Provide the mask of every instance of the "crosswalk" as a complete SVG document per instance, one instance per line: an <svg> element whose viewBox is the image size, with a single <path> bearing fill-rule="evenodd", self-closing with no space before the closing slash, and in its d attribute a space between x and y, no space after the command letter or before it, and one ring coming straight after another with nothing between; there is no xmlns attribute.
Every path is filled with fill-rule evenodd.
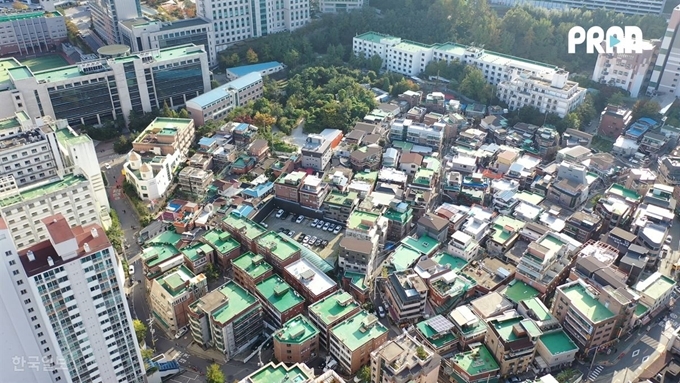
<svg viewBox="0 0 680 383"><path fill-rule="evenodd" d="M596 366L592 371L588 377L590 381L595 381L604 368L605 367L600 366Z"/></svg>

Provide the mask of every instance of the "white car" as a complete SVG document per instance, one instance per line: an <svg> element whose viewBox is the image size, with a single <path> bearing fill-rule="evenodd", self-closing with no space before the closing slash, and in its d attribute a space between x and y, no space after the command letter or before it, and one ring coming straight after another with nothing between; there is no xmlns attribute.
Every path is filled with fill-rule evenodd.
<svg viewBox="0 0 680 383"><path fill-rule="evenodd" d="M316 228L321 229L325 224L325 222L323 221L319 221L316 226Z"/></svg>
<svg viewBox="0 0 680 383"><path fill-rule="evenodd" d="M326 222L323 227L324 232L325 231L328 231L332 226L331 227L331 223L327 222Z"/></svg>
<svg viewBox="0 0 680 383"><path fill-rule="evenodd" d="M384 318L385 316L385 311L383 307L382 306L378 306L378 313L380 318Z"/></svg>
<svg viewBox="0 0 680 383"><path fill-rule="evenodd" d="M104 165L105 169L109 170L110 168L111 170L111 164L109 163L105 163Z"/></svg>
<svg viewBox="0 0 680 383"><path fill-rule="evenodd" d="M303 222L305 218L303 215L301 215L296 219L296 223L299 224Z"/></svg>
<svg viewBox="0 0 680 383"><path fill-rule="evenodd" d="M131 277L133 277L135 272L135 270L134 265L129 265L128 270L130 278Z"/></svg>
<svg viewBox="0 0 680 383"><path fill-rule="evenodd" d="M314 219L310 224L311 227L316 227L316 225L317 225L319 221L318 219Z"/></svg>
<svg viewBox="0 0 680 383"><path fill-rule="evenodd" d="M181 328L176 332L175 339L179 339L180 338L188 332L188 328L186 326Z"/></svg>
<svg viewBox="0 0 680 383"><path fill-rule="evenodd" d="M283 209L279 209L277 212L275 217L277 218L281 218L283 216L284 212L284 210Z"/></svg>
<svg viewBox="0 0 680 383"><path fill-rule="evenodd" d="M669 234L665 239L665 243L668 244L670 244L672 240L672 238Z"/></svg>
<svg viewBox="0 0 680 383"><path fill-rule="evenodd" d="M337 225L333 231L333 234L339 234L342 229L342 226L341 225Z"/></svg>

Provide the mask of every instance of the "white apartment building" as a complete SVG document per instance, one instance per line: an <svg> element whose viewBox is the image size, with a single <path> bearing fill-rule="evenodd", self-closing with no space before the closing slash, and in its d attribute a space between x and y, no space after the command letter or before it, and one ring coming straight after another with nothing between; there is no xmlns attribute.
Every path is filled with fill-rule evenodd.
<svg viewBox="0 0 680 383"><path fill-rule="evenodd" d="M95 0L88 2L95 31L107 44L119 44L122 42L119 25L120 21L139 18L142 16L141 5L139 0Z"/></svg>
<svg viewBox="0 0 680 383"><path fill-rule="evenodd" d="M471 262L477 256L479 249L479 245L475 239L470 235L460 230L453 233L447 247L447 253Z"/></svg>
<svg viewBox="0 0 680 383"><path fill-rule="evenodd" d="M510 7L521 4L530 4L531 6L552 9L579 8L596 9L604 9L627 14L639 15L652 14L661 14L665 6L666 0L647 0L643 1L625 0L543 0L539 1L527 0L491 0L490 4L502 5Z"/></svg>
<svg viewBox="0 0 680 383"><path fill-rule="evenodd" d="M432 60L433 54L433 50L431 46L405 40L401 40L400 42L392 46L387 51L387 55L385 65L388 70L410 76L416 76L423 72L427 64Z"/></svg>
<svg viewBox="0 0 680 383"><path fill-rule="evenodd" d="M642 45L643 53L626 54L616 52L611 54L605 53L599 54L592 76L592 80L604 84L617 87L630 92L630 97L637 98L640 92L646 92L645 82L649 77L656 61L656 57L659 51L660 41L656 40L653 41L643 41Z"/></svg>
<svg viewBox="0 0 680 383"><path fill-rule="evenodd" d="M319 5L319 11L323 13L330 13L349 12L358 9L362 8L364 5L364 0L319 0L318 7Z"/></svg>
<svg viewBox="0 0 680 383"><path fill-rule="evenodd" d="M184 157L180 151L163 156L161 155L146 155L142 156L134 151L131 151L128 156L128 161L123 165L125 176L127 181L134 185L139 196L143 200L149 200L153 201L163 197L171 184L173 179L173 173L179 165Z"/></svg>
<svg viewBox="0 0 680 383"><path fill-rule="evenodd" d="M676 96L680 96L680 88L678 85L678 79L680 72L680 38L676 38L680 29L680 6L676 6L673 10L663 39L661 45L647 91L647 95L660 94L667 94Z"/></svg>
<svg viewBox="0 0 680 383"><path fill-rule="evenodd" d="M198 17L196 18L176 20L167 22L151 20L144 18L125 20L119 23L122 44L129 46L133 52L140 52L188 44L203 45L208 52L209 61L211 65L218 65L214 40L215 36L212 23L205 19Z"/></svg>
<svg viewBox="0 0 680 383"><path fill-rule="evenodd" d="M43 11L37 11L35 12L28 12L6 13L0 16L0 55L4 56L13 55L33 55L54 50L59 44L67 39L67 34L65 22L63 15L56 11L47 12Z"/></svg>
<svg viewBox="0 0 680 383"><path fill-rule="evenodd" d="M303 168L310 168L318 171L322 171L326 168L330 161L332 156L331 140L320 134L309 134L301 151L302 155L301 164Z"/></svg>
<svg viewBox="0 0 680 383"><path fill-rule="evenodd" d="M404 333L387 342L371 353L371 382L382 383L401 383L414 382L421 383L437 383L438 379L438 375L441 363L441 356L421 343L414 337L407 333Z"/></svg>
<svg viewBox="0 0 680 383"><path fill-rule="evenodd" d="M516 71L510 80L503 81L497 85L497 97L509 105L509 109L513 110L518 109L524 106L531 106L539 109L541 113L554 113L563 118L585 100L586 89L579 87L578 83L568 80L569 73L565 71L558 71L553 77L551 81L547 81L536 77L532 77L523 72Z"/></svg>
<svg viewBox="0 0 680 383"><path fill-rule="evenodd" d="M72 125L84 124L93 125L102 123L102 121L128 117L131 111L150 112L154 108L161 109L165 103L174 108L182 106L188 100L210 90L210 73L207 53L203 47L189 44L175 47L138 53L123 57L100 59L38 72L33 72L13 58L0 59L0 118L14 116L17 111L24 111L30 116L52 116L56 119L66 119Z"/></svg>
<svg viewBox="0 0 680 383"><path fill-rule="evenodd" d="M1 270L12 277L2 279L14 286L3 291L3 296L4 310L11 312L12 320L3 321L3 332L17 336L3 336L6 350L16 350L15 359L3 352L2 365L6 374L17 374L17 370L25 371L17 381L60 382L129 382L140 383L145 381L144 369L129 310L123 291L123 270L103 229L97 224L70 227L68 221L61 214L42 219L41 224L48 238L20 250L13 243L10 231L13 226L0 222L0 249L4 254ZM20 320L25 324L13 328ZM11 297L18 296L20 303ZM26 330L19 335L17 330Z"/></svg>
<svg viewBox="0 0 680 383"><path fill-rule="evenodd" d="M310 19L309 8L309 0L262 0L258 1L240 0L196 0L197 15L209 21L213 24L215 51L219 52L239 41L247 39L285 31L292 31L301 27L308 23Z"/></svg>

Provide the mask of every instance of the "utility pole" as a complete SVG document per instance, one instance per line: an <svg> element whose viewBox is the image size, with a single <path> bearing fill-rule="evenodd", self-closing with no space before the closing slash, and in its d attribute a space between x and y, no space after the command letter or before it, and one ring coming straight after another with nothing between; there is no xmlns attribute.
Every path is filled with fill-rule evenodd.
<svg viewBox="0 0 680 383"><path fill-rule="evenodd" d="M154 322L154 320L153 316L150 316L148 320L149 331L151 335L152 347L154 350L155 348L155 340L154 333L155 335L155 330L153 326Z"/></svg>
<svg viewBox="0 0 680 383"><path fill-rule="evenodd" d="M593 366L598 352L599 350L599 346L596 346L595 348L595 352L592 359L591 364L588 371L588 377L592 371Z"/></svg>

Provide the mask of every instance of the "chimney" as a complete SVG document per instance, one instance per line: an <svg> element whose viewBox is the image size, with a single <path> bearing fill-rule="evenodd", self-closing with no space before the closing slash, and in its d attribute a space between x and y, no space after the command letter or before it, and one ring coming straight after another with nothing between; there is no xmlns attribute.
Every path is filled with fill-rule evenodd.
<svg viewBox="0 0 680 383"><path fill-rule="evenodd" d="M84 246L84 251L89 253L90 251L90 247L88 243L85 243Z"/></svg>
<svg viewBox="0 0 680 383"><path fill-rule="evenodd" d="M32 250L28 250L27 253L27 255L29 262L34 261L35 261L35 256Z"/></svg>
<svg viewBox="0 0 680 383"><path fill-rule="evenodd" d="M99 236L97 228L92 228L91 230L91 234L93 238L97 238Z"/></svg>
<svg viewBox="0 0 680 383"><path fill-rule="evenodd" d="M54 266L54 262L51 256L48 256L47 260L48 264L50 267Z"/></svg>

